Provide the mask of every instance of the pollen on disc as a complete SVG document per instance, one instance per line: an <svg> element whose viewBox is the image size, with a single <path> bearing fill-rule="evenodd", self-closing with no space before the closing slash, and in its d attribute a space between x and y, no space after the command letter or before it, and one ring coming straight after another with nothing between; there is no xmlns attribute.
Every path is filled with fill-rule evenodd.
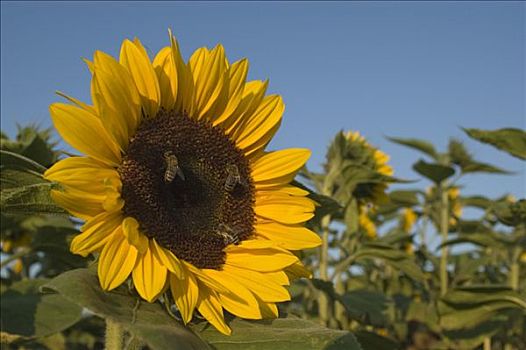
<svg viewBox="0 0 526 350"><path fill-rule="evenodd" d="M125 215L134 217L140 223L140 230L150 238L154 238L163 247L170 250L178 257L200 268L220 269L225 259L224 248L229 244L237 243L251 236L254 230L254 190L248 161L243 153L221 128L212 126L209 122L200 121L171 111L161 110L155 118L145 120L139 127L129 146L119 170L122 183L122 197L125 203L123 210ZM237 169L235 175L227 169Z"/></svg>

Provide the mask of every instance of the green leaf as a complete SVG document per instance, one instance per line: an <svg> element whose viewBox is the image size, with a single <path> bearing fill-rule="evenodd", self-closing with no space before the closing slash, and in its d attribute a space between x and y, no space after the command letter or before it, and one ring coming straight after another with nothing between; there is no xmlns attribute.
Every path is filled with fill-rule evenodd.
<svg viewBox="0 0 526 350"><path fill-rule="evenodd" d="M50 280L42 279L26 280L15 283L2 292L0 300L1 306L1 330L10 334L15 334L27 337L43 337L60 331L66 329L80 320L82 308L71 302L59 295L44 295L39 292L39 288Z"/></svg>
<svg viewBox="0 0 526 350"><path fill-rule="evenodd" d="M449 291L439 302L440 325L446 330L463 329L473 327L492 318L492 317L508 310L526 310L526 303L523 296L516 292L505 286L499 286L490 285L486 286L477 286L461 288Z"/></svg>
<svg viewBox="0 0 526 350"><path fill-rule="evenodd" d="M420 281L426 279L425 275L420 268L415 262L409 254L385 244L377 243L368 243L363 245L354 255L356 261L359 262L365 259L383 259L388 264L403 272L411 278L415 280Z"/></svg>
<svg viewBox="0 0 526 350"><path fill-rule="evenodd" d="M470 234L462 235L457 238L451 239L439 245L437 248L438 250L444 246L449 246L453 245L466 243L470 243L484 247L492 247L497 249L502 246L502 242L496 239L493 235L486 233L474 233Z"/></svg>
<svg viewBox="0 0 526 350"><path fill-rule="evenodd" d="M394 190L389 193L389 196L392 202L405 207L410 207L415 206L419 204L418 195L421 191L411 190Z"/></svg>
<svg viewBox="0 0 526 350"><path fill-rule="evenodd" d="M401 348L401 344L390 338L384 337L379 335L375 333L363 330L356 333L356 337L364 350L395 350Z"/></svg>
<svg viewBox="0 0 526 350"><path fill-rule="evenodd" d="M6 169L2 169L0 176L0 187L2 191L5 190L15 189L20 187L38 184L47 183L40 174L30 170Z"/></svg>
<svg viewBox="0 0 526 350"><path fill-rule="evenodd" d="M476 161L472 161L463 167L462 168L462 172L465 173L483 173L504 174L514 174L511 172L506 170L490 164Z"/></svg>
<svg viewBox="0 0 526 350"><path fill-rule="evenodd" d="M443 332L448 338L457 342L461 342L462 348L467 348L471 349L475 348L483 343L484 338L490 337L505 328L507 324L506 317L498 317L501 319L496 319L484 322L479 324L474 327L465 329L455 330L447 330Z"/></svg>
<svg viewBox="0 0 526 350"><path fill-rule="evenodd" d="M388 307L392 302L383 294L366 290L353 290L345 293L341 298L342 301L350 317L363 323L375 326L385 326L387 322L386 312Z"/></svg>
<svg viewBox="0 0 526 350"><path fill-rule="evenodd" d="M493 210L499 221L504 224L510 226L517 226L521 224L526 222L526 199L522 199L516 202L502 201L495 203Z"/></svg>
<svg viewBox="0 0 526 350"><path fill-rule="evenodd" d="M21 154L35 161L44 166L51 166L55 159L55 154L52 149L51 145L49 145L40 135L36 134L35 135L30 142L25 148Z"/></svg>
<svg viewBox="0 0 526 350"><path fill-rule="evenodd" d="M215 349L220 350L315 350L319 349L332 350L362 350L354 335L350 332L325 328L314 322L289 316L290 317L271 320L250 321L235 319L228 323L233 331L231 336L222 335L212 327L206 324L199 324L191 327Z"/></svg>
<svg viewBox="0 0 526 350"><path fill-rule="evenodd" d="M38 173L44 173L46 170L46 168L37 162L33 160L22 155L16 153L3 150L0 150L0 163L3 170L7 168L12 169L21 169L34 171Z"/></svg>
<svg viewBox="0 0 526 350"><path fill-rule="evenodd" d="M134 309L137 304L137 299L130 294L124 285L111 292L105 292L100 287L96 273L88 269L76 269L64 273L50 281L44 286L45 290L58 293L66 299L90 310L97 315L103 318L108 318L115 322L120 323L126 330L135 335L145 342L153 349L205 349L209 347L190 330L174 319L170 317L162 306L157 303L152 304L145 302L140 303L134 314Z"/></svg>
<svg viewBox="0 0 526 350"><path fill-rule="evenodd" d="M41 183L2 190L2 194L0 202L0 208L3 214L66 214L66 212L55 204L50 195L51 189L55 188L55 184L49 183Z"/></svg>
<svg viewBox="0 0 526 350"><path fill-rule="evenodd" d="M439 183L455 174L455 170L448 166L435 163L428 163L423 160L419 160L418 162L413 165L413 169L425 177L433 181L438 184Z"/></svg>
<svg viewBox="0 0 526 350"><path fill-rule="evenodd" d="M349 291L342 295L336 292L332 282L318 279L312 279L312 284L319 290L327 294L330 299L337 301L343 305L349 317L360 322L368 325L381 326L385 326L387 322L387 318L385 313L391 301L385 295L364 289Z"/></svg>
<svg viewBox="0 0 526 350"><path fill-rule="evenodd" d="M506 128L495 130L484 130L472 128L463 128L468 136L481 142L489 144L514 156L521 159L526 160L526 132L520 129L512 128Z"/></svg>
<svg viewBox="0 0 526 350"><path fill-rule="evenodd" d="M493 201L483 196L461 196L460 200L463 206L470 206L482 209L484 210L490 207L493 203Z"/></svg>
<svg viewBox="0 0 526 350"><path fill-rule="evenodd" d="M433 145L429 142L424 140L413 138L403 138L387 137L390 141L412 148L422 152L432 157L433 159L438 160L439 156Z"/></svg>

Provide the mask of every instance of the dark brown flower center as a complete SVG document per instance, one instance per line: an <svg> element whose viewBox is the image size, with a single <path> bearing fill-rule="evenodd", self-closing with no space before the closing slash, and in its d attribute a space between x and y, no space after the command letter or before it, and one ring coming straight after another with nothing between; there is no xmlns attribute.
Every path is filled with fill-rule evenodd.
<svg viewBox="0 0 526 350"><path fill-rule="evenodd" d="M236 244L252 235L254 222L254 190L248 161L241 150L225 134L221 128L212 126L209 122L199 121L172 111L161 110L155 118L144 120L131 140L119 170L122 182L122 197L125 201L124 214L133 217L139 222L142 232L182 259L200 268L220 269L225 259L224 248L230 244Z"/></svg>

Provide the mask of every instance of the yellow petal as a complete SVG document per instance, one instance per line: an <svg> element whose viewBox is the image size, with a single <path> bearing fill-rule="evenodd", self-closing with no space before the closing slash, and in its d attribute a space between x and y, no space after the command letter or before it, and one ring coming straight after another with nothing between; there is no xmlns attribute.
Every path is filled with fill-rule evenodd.
<svg viewBox="0 0 526 350"><path fill-rule="evenodd" d="M160 263L155 257L152 252L152 242L150 242L150 246L144 254L140 256L132 274L134 285L137 291L141 297L149 302L153 302L159 295L162 291L165 285L167 277L167 268Z"/></svg>
<svg viewBox="0 0 526 350"><path fill-rule="evenodd" d="M282 185L284 186L279 186L267 189L263 189L264 192L265 190L272 191L278 191L278 192L290 195L297 196L306 196L310 193L308 191L298 187L291 185Z"/></svg>
<svg viewBox="0 0 526 350"><path fill-rule="evenodd" d="M139 228L139 224L135 218L131 217L127 217L123 220L122 227L123 235L127 239L129 244L133 245L141 254L145 253L149 246L149 242L147 237L142 233L140 232Z"/></svg>
<svg viewBox="0 0 526 350"><path fill-rule="evenodd" d="M141 97L141 105L143 106L146 116L154 117L156 115L160 105L161 95L158 80L153 67L141 43L136 39L137 44L128 40L124 40L121 47L120 56L120 63L128 69Z"/></svg>
<svg viewBox="0 0 526 350"><path fill-rule="evenodd" d="M256 295L256 298L258 302L260 311L262 315L262 318L268 319L271 318L275 318L279 317L279 312L277 306L273 303L268 303L263 301L259 298Z"/></svg>
<svg viewBox="0 0 526 350"><path fill-rule="evenodd" d="M109 213L105 212L94 217L83 226L83 232L80 234L75 236L71 242L70 249L72 253L86 256L91 253L98 250L107 243L116 230L120 227L122 220L122 215L118 212Z"/></svg>
<svg viewBox="0 0 526 350"><path fill-rule="evenodd" d="M60 160L56 163L43 174L47 180L57 182L64 186L72 188L81 191L85 191L103 196L106 192L105 180L110 178L114 181L120 182L120 178L118 172L114 169L109 167L103 163L87 157L71 157Z"/></svg>
<svg viewBox="0 0 526 350"><path fill-rule="evenodd" d="M227 124L222 128L227 129L231 122L229 121L230 117L234 115L234 113L241 102L242 97L248 70L248 59L243 59L234 63L228 70L229 79L228 90L228 102L222 113L216 118L214 118L213 125Z"/></svg>
<svg viewBox="0 0 526 350"><path fill-rule="evenodd" d="M227 101L228 91L228 87L226 83L228 75L225 56L224 49L221 45L217 45L213 50L209 52L204 48L199 49L191 58L189 62L193 77L195 86L194 95L197 117L211 119L210 114L217 114L223 111Z"/></svg>
<svg viewBox="0 0 526 350"><path fill-rule="evenodd" d="M176 110L182 113L184 112L192 115L194 110L193 96L194 86L192 75L188 66L184 62L181 56L178 44L170 30L169 29L169 34L171 46L171 51L172 59L175 64L178 80L177 97L175 107Z"/></svg>
<svg viewBox="0 0 526 350"><path fill-rule="evenodd" d="M305 268L303 264L299 261L297 261L297 262L289 266L285 269L286 274L288 275L290 280L293 280L299 278L312 278L312 272Z"/></svg>
<svg viewBox="0 0 526 350"><path fill-rule="evenodd" d="M116 144L110 138L98 117L76 106L59 103L54 103L49 108L52 120L55 127L62 138L73 147L79 151L93 158L103 162L109 165L116 166L120 164L120 153Z"/></svg>
<svg viewBox="0 0 526 350"><path fill-rule="evenodd" d="M231 335L231 330L226 323L224 319L222 307L220 302L216 294L212 291L208 291L206 292L200 292L200 300L198 306L198 310L204 318L214 326L217 330L226 335Z"/></svg>
<svg viewBox="0 0 526 350"><path fill-rule="evenodd" d="M56 91L56 94L64 98L90 113L96 115L97 113L94 107L87 104L77 99L67 95L59 91Z"/></svg>
<svg viewBox="0 0 526 350"><path fill-rule="evenodd" d="M280 285L290 285L290 283L289 279L287 275L284 271L276 271L272 272L264 272L265 277L266 276Z"/></svg>
<svg viewBox="0 0 526 350"><path fill-rule="evenodd" d="M204 285L209 288L220 292L228 292L228 289L224 286L217 282L215 279L211 278L206 274L201 271L203 270L196 267L189 263L182 261L183 262L186 269L191 273L193 273L196 278L200 283L200 284Z"/></svg>
<svg viewBox="0 0 526 350"><path fill-rule="evenodd" d="M314 232L302 226L296 225L285 225L274 222L267 222L265 223L257 223L255 228L257 234L262 236L279 244L283 248L290 250L298 250L316 247L321 245L321 238Z"/></svg>
<svg viewBox="0 0 526 350"><path fill-rule="evenodd" d="M243 285L255 295L265 302L279 302L288 301L291 299L288 291L278 283L274 281L267 275L258 272L232 266L228 265L225 265L222 272L224 274Z"/></svg>
<svg viewBox="0 0 526 350"><path fill-rule="evenodd" d="M157 244L156 240L152 238L152 242L151 247L154 255L157 259L160 262L171 272L175 274L179 279L184 279L185 275L181 263L177 257L170 251L164 248Z"/></svg>
<svg viewBox="0 0 526 350"><path fill-rule="evenodd" d="M170 274L170 285L173 298L180 312L185 324L191 321L193 314L193 312L197 304L199 296L199 291L196 279L195 278L192 273L186 273L185 278L180 280L175 274Z"/></svg>
<svg viewBox="0 0 526 350"><path fill-rule="evenodd" d="M117 287L123 283L131 273L136 263L138 252L136 248L128 243L119 229L106 244L103 249L99 257L98 266L98 274L101 286L105 290L111 290Z"/></svg>
<svg viewBox="0 0 526 350"><path fill-rule="evenodd" d="M141 99L133 80L128 70L120 64L111 56L97 50L94 56L94 60L95 70L92 81L92 99L101 119L115 141L120 146L122 150L126 150L130 138L134 135L141 118Z"/></svg>
<svg viewBox="0 0 526 350"><path fill-rule="evenodd" d="M170 47L165 47L157 54L153 62L154 69L157 75L161 96L161 105L164 109L169 110L173 109L177 97L178 89L178 80L177 71L172 56Z"/></svg>
<svg viewBox="0 0 526 350"><path fill-rule="evenodd" d="M274 186L281 184L288 183L293 180L297 173L303 166L311 155L311 151L307 149L298 149L292 148L268 153L262 156L251 164L252 172L252 177L257 189Z"/></svg>
<svg viewBox="0 0 526 350"><path fill-rule="evenodd" d="M308 198L303 197L272 195L273 196L260 197L256 196L256 204L254 209L256 214L263 218L270 219L285 224L297 224L310 220L314 215L314 202Z"/></svg>
<svg viewBox="0 0 526 350"><path fill-rule="evenodd" d="M246 249L241 247L234 246L227 253L225 265L233 266L261 272L269 272L281 270L288 266L289 266L298 261L298 258L286 250L279 248Z"/></svg>
<svg viewBox="0 0 526 350"><path fill-rule="evenodd" d="M276 124L279 124L285 107L280 95L272 95L264 98L257 110L251 115L247 117L245 124L239 133L233 137L238 147L244 149L259 141L270 130L274 128Z"/></svg>
<svg viewBox="0 0 526 350"><path fill-rule="evenodd" d="M81 59L84 61L87 66L89 71L92 75L94 71L94 66L93 62L85 58Z"/></svg>
<svg viewBox="0 0 526 350"><path fill-rule="evenodd" d="M224 128L227 134L234 140L240 132L242 132L244 126L248 119L256 110L260 105L263 99L268 86L268 80L266 81L251 81L244 84L242 96L241 100L229 121L228 126Z"/></svg>
<svg viewBox="0 0 526 350"><path fill-rule="evenodd" d="M82 219L87 220L105 211L102 205L103 199L93 198L88 198L84 196L72 194L70 190L67 193L56 190L52 190L50 194L55 203L66 210L72 215Z"/></svg>
<svg viewBox="0 0 526 350"><path fill-rule="evenodd" d="M218 293L220 301L222 306L231 313L242 318L253 319L261 319L261 313L259 309L257 301L251 292L245 287L230 276L222 271L220 271L209 269L202 269L203 273L214 279L219 283L227 287L229 291L228 293Z"/></svg>

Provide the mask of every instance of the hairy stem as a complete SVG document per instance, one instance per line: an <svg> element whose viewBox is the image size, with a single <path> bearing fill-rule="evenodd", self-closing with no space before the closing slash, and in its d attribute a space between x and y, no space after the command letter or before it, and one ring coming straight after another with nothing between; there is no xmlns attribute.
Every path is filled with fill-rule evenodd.
<svg viewBox="0 0 526 350"><path fill-rule="evenodd" d="M106 319L105 350L122 350L124 343L124 330L120 324L109 319Z"/></svg>
<svg viewBox="0 0 526 350"><path fill-rule="evenodd" d="M440 199L440 229L442 241L442 245L446 242L448 238L449 222L449 200L448 195L445 184L441 183L439 186L441 198ZM442 296L446 294L448 289L448 274L447 270L448 250L447 246L443 245L441 249L440 268L440 293Z"/></svg>
<svg viewBox="0 0 526 350"><path fill-rule="evenodd" d="M320 264L319 268L320 274L320 279L327 281L328 279L328 249L329 233L330 215L326 215L322 220L321 224L322 228L322 244L320 248ZM328 297L325 292L320 292L318 300L319 308L320 323L327 326L329 319L329 301Z"/></svg>

